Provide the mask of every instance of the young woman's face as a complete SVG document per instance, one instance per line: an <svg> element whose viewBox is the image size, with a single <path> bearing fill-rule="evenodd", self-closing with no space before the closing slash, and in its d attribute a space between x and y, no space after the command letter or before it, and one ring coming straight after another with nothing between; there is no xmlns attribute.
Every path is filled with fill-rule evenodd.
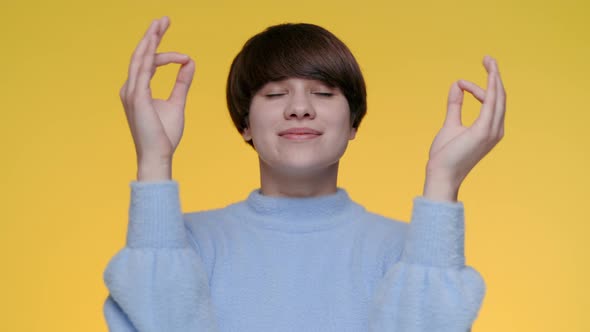
<svg viewBox="0 0 590 332"><path fill-rule="evenodd" d="M346 98L338 88L332 88L318 80L295 78L289 78L281 81L270 82L263 86L253 97L249 112L249 128L245 129L242 135L245 140L252 140L260 159L266 166L279 171L303 174L324 169L338 162L345 151L349 141L355 138L356 129L351 128L349 106Z"/></svg>

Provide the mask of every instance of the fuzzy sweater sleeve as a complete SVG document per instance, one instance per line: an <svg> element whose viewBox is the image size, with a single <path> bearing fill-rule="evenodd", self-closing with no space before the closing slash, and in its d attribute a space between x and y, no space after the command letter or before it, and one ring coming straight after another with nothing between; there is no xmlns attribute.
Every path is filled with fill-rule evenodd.
<svg viewBox="0 0 590 332"><path fill-rule="evenodd" d="M211 303L209 283L202 261L199 255L197 245L188 238L179 201L178 184L174 179L169 181L143 182L131 181L131 197L126 245L111 258L104 272L104 280L109 292L103 307L105 318L110 331L168 332L181 331L218 331Z"/></svg>
<svg viewBox="0 0 590 332"><path fill-rule="evenodd" d="M431 331L444 332L464 332L469 331L479 312L485 293L485 284L481 275L474 269L465 265L464 244L464 205L460 202L443 202L433 201L418 195L414 200L412 216L408 229L404 246L400 259L389 267L377 288L371 307L369 323L371 332L392 332L396 331L413 332Z"/></svg>

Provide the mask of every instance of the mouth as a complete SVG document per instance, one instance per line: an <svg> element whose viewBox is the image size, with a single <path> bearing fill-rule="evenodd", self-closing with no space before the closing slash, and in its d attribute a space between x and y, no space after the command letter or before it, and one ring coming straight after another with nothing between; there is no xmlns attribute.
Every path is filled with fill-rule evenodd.
<svg viewBox="0 0 590 332"><path fill-rule="evenodd" d="M314 134L306 133L304 134L286 134L280 135L280 137L289 140L298 141L302 141L311 140L319 137L322 134Z"/></svg>
<svg viewBox="0 0 590 332"><path fill-rule="evenodd" d="M312 128L304 127L293 127L288 129L281 131L278 135L283 138L291 140L308 140L316 138L323 134L321 132Z"/></svg>

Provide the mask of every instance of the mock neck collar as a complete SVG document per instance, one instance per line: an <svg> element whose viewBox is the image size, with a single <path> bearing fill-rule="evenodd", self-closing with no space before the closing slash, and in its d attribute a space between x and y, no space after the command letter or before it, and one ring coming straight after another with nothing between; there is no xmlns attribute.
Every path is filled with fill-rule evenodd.
<svg viewBox="0 0 590 332"><path fill-rule="evenodd" d="M350 212L361 207L351 200L345 189L338 187L336 192L331 194L314 197L286 197L268 196L261 194L260 188L255 190L251 191L244 203L247 215L244 216L247 221L262 227L290 232L309 232L331 228L351 219Z"/></svg>

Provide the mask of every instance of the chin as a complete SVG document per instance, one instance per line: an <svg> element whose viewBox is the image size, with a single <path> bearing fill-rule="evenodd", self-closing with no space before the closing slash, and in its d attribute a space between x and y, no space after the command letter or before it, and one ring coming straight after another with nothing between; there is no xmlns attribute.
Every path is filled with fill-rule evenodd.
<svg viewBox="0 0 590 332"><path fill-rule="evenodd" d="M346 144L336 149L317 146L309 146L294 144L288 147L283 147L279 150L274 147L269 147L257 149L259 159L262 167L278 171L282 173L299 174L299 175L313 173L320 171L327 171L331 169L337 169L339 161L346 149Z"/></svg>
<svg viewBox="0 0 590 332"><path fill-rule="evenodd" d="M296 175L304 175L324 171L328 171L332 169L337 170L339 158L329 159L318 159L317 156L310 156L314 158L298 158L294 155L293 158L285 159L278 162L265 163L266 167L280 172L280 173Z"/></svg>

